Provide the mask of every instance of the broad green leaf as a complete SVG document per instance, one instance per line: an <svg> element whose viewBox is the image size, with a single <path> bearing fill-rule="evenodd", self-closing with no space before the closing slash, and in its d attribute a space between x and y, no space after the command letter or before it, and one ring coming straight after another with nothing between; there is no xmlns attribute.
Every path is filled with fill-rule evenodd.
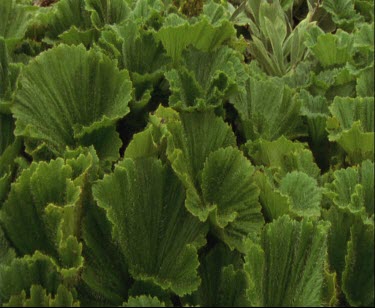
<svg viewBox="0 0 375 308"><path fill-rule="evenodd" d="M185 204L188 210L196 216L202 221L206 221L214 207L204 203L201 196L200 179L204 164L210 153L224 147L236 145L235 137L230 127L220 118L215 116L213 112L195 113L183 113L177 114L169 109L159 108L156 114L158 120L166 124L160 124L161 128L165 127L167 136L167 155L168 159L171 163L173 169L184 185L186 189L187 198Z"/></svg>
<svg viewBox="0 0 375 308"><path fill-rule="evenodd" d="M95 27L100 28L107 24L115 24L119 23L125 19L129 15L130 11L129 7L126 0L85 0L86 8L91 14L91 18L92 22Z"/></svg>
<svg viewBox="0 0 375 308"><path fill-rule="evenodd" d="M122 307L166 307L164 303L160 301L157 297L152 297L144 295L136 297L130 297L128 301L125 303L123 303Z"/></svg>
<svg viewBox="0 0 375 308"><path fill-rule="evenodd" d="M314 223L304 220L300 222L293 221L286 215L265 226L260 245L248 242L245 268L249 276L250 281L249 298L252 306L262 306L266 307L279 306L299 307L304 306L318 306L322 304L323 287L326 253L327 246L326 241L329 224L325 222Z"/></svg>
<svg viewBox="0 0 375 308"><path fill-rule="evenodd" d="M368 159L373 160L374 148L374 98L369 97L363 98L359 97L355 98L346 98L336 97L330 107L332 117L327 120L327 130L329 133L329 140L337 142L345 151L348 155L351 162L356 163Z"/></svg>
<svg viewBox="0 0 375 308"><path fill-rule="evenodd" d="M113 242L111 232L112 227L110 223L107 219L104 210L98 207L91 199L91 190L90 193L90 200L86 201L85 212L82 223L82 235L84 243L83 250L83 255L85 259L85 265L82 274L82 278L84 282L84 289L87 289L90 297L93 303L97 303L99 297L103 304L117 306L122 304L126 298L130 282L130 277L127 264L118 246Z"/></svg>
<svg viewBox="0 0 375 308"><path fill-rule="evenodd" d="M184 206L185 194L183 186L170 169L154 158L136 160L126 159L118 164L113 174L107 176L93 187L93 194L99 205L106 210L107 216L112 224L112 235L128 262L130 271L135 279L151 280L165 289L170 289L178 295L183 295L191 292L197 288L200 282L197 273L198 262L197 249L204 243L202 237L204 233L203 227L197 219L187 212Z"/></svg>
<svg viewBox="0 0 375 308"><path fill-rule="evenodd" d="M358 221L350 228L350 240L347 246L347 254L345 258L345 269L342 275L342 289L345 294L347 299L351 306L374 306L374 245L374 220L364 222Z"/></svg>
<svg viewBox="0 0 375 308"><path fill-rule="evenodd" d="M246 159L240 151L231 147L223 148L211 153L207 158L202 173L202 183L201 185L204 203L213 210L210 216L210 220L214 226L215 232L229 247L243 250L243 240L249 236L256 236L264 224L263 217L260 211L261 207L258 201L259 191L255 183L253 176L254 169L250 162Z"/></svg>
<svg viewBox="0 0 375 308"><path fill-rule="evenodd" d="M89 13L85 9L85 4L84 0L60 0L46 12L40 16L42 25L45 24L46 32L46 36L50 39L57 39L59 35L67 31L71 31L72 27L74 27L80 30L86 30L91 27L91 23Z"/></svg>
<svg viewBox="0 0 375 308"><path fill-rule="evenodd" d="M325 96L329 101L334 100L335 96L346 97L354 97L356 94L356 73L354 74L352 70L346 66L344 67L336 67L328 69L323 70L318 73L311 73L311 84L308 90L315 96Z"/></svg>
<svg viewBox="0 0 375 308"><path fill-rule="evenodd" d="M318 178L320 174L320 170L314 161L314 158L311 152L306 146L306 144L290 141L283 136L274 141L269 141L261 139L254 142L249 141L245 146L248 151L248 154L252 160L257 165L263 165L277 170L280 174L280 178L289 172L296 171L301 171L314 178Z"/></svg>
<svg viewBox="0 0 375 308"><path fill-rule="evenodd" d="M89 145L94 144L98 153L117 152L119 145L119 139L114 129L114 125L117 120L125 116L129 111L128 103L131 98L131 85L127 71L118 71L115 63L105 56L92 50L87 52L82 46L72 46L60 45L36 58L24 69L19 79L15 102L12 110L16 119L15 135L27 138L27 151L34 154L40 151L40 147L44 144L53 155L59 155L64 152L66 146L75 147L80 144ZM107 134L114 142L114 146L108 149L108 144L99 137ZM106 154L100 158L107 159Z"/></svg>
<svg viewBox="0 0 375 308"><path fill-rule="evenodd" d="M204 52L191 48L184 52L182 61L184 65L178 69L169 70L165 75L170 85L170 89L172 93L169 99L169 105L177 109L189 110L200 109L206 109L218 106L231 95L239 91L243 91L245 84L246 74L238 54L228 47L224 47L211 52Z"/></svg>
<svg viewBox="0 0 375 308"><path fill-rule="evenodd" d="M240 255L234 251L230 251L228 248L221 244L218 244L208 253L201 258L199 272L202 279L202 282L198 290L191 295L187 297L187 301L192 304L204 307L242 307L249 306L247 298L248 280L246 274L243 269L243 262Z"/></svg>
<svg viewBox="0 0 375 308"><path fill-rule="evenodd" d="M327 33L325 34L323 33L318 36L315 41L311 38L307 45L313 54L323 67L331 67L331 66L344 64L351 61L353 57L353 36L344 31L338 30L336 34Z"/></svg>
<svg viewBox="0 0 375 308"><path fill-rule="evenodd" d="M280 182L280 192L284 194L289 196L291 206L290 207L290 212L295 215L299 217L320 217L320 205L322 197L322 189L318 187L318 184L316 180L305 173L297 171L292 172L287 174Z"/></svg>
<svg viewBox="0 0 375 308"><path fill-rule="evenodd" d="M263 170L261 169L255 172L254 177L256 183L260 190L259 200L262 207L262 212L266 220L271 221L285 214L288 214L290 207L291 207L290 200L287 195L283 194L276 186L274 182L272 173L267 170Z"/></svg>
<svg viewBox="0 0 375 308"><path fill-rule="evenodd" d="M365 160L360 166L350 167L345 169L341 169L334 172L332 183L328 183L325 187L329 190L328 195L335 205L340 208L348 208L353 211L366 211L368 216L374 215L374 197L373 193L374 181L374 164L368 160Z"/></svg>
<svg viewBox="0 0 375 308"><path fill-rule="evenodd" d="M36 8L30 5L23 4L19 4L17 0L2 0L0 3L0 37L5 38L6 42L12 44L12 45L23 38L27 30L27 28L35 14Z"/></svg>
<svg viewBox="0 0 375 308"><path fill-rule="evenodd" d="M98 38L98 31L95 29L84 30L80 30L74 26L73 26L68 30L59 35L59 41L64 44L71 45L78 45L82 44L86 47L88 48L92 46L93 42L95 42Z"/></svg>
<svg viewBox="0 0 375 308"><path fill-rule="evenodd" d="M280 80L275 78L269 78L263 81L250 77L246 83L246 93L239 92L230 99L230 101L239 113L245 137L252 140L259 138L270 140L276 139L283 135L290 137L295 136L299 134L298 129L301 120L299 116L300 107L300 103L293 91Z"/></svg>
<svg viewBox="0 0 375 308"><path fill-rule="evenodd" d="M365 97L373 97L374 95L374 66L372 65L366 69L362 72L361 73L357 79L356 91L358 96Z"/></svg>
<svg viewBox="0 0 375 308"><path fill-rule="evenodd" d="M79 302L74 300L72 293L63 285L59 285L56 295L54 298L51 294L47 294L46 290L40 285L32 285L30 289L30 295L28 299L26 293L24 290L18 295L12 295L8 303L4 303L3 307L80 307Z"/></svg>
<svg viewBox="0 0 375 308"><path fill-rule="evenodd" d="M203 18L195 23L191 24L177 15L171 13L166 19L163 26L155 35L156 38L161 41L168 54L175 62L180 60L183 51L187 46L191 45L195 48L202 51L213 51L236 34L233 26L229 21L225 20L218 24L212 25L207 18Z"/></svg>

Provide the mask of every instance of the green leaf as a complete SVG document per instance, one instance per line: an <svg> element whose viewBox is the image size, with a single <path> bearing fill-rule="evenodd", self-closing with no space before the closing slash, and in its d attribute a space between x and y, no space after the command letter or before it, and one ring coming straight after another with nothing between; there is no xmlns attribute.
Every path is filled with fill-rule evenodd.
<svg viewBox="0 0 375 308"><path fill-rule="evenodd" d="M248 242L245 268L248 273L250 279L249 298L252 305L269 307L276 306L287 306L291 307L308 306L320 306L322 302L322 296L324 276L324 267L326 252L326 245L327 233L329 224L325 222L314 223L304 220L300 222L293 221L286 215L265 226L260 245Z"/></svg>
<svg viewBox="0 0 375 308"><path fill-rule="evenodd" d="M2 302L9 301L12 295L18 295L25 290L29 291L32 285L41 285L49 293L55 293L57 290L59 285L62 281L62 277L57 268L56 265L51 258L38 252L37 252L32 256L26 256L22 258L14 258L9 265L0 264L0 298Z"/></svg>
<svg viewBox="0 0 375 308"><path fill-rule="evenodd" d="M135 279L151 280L165 289L170 289L178 295L183 295L191 292L197 288L199 284L197 273L198 262L197 255L197 248L203 244L202 239L204 231L199 221L187 212L184 206L185 193L182 185L169 168L163 166L157 159L150 158L137 160L127 159L118 164L113 174L109 175L93 187L93 194L99 205L106 210L107 216L112 224L112 235L128 262L130 271Z"/></svg>
<svg viewBox="0 0 375 308"><path fill-rule="evenodd" d="M129 111L128 103L131 98L131 83L127 72L118 70L115 63L105 56L92 50L87 52L82 46L70 46L62 45L45 52L30 63L23 71L18 82L18 88L12 110L16 119L15 135L27 138L27 151L34 154L40 152L40 146L45 144L53 155L59 155L64 152L66 146L75 147L81 144L87 145L87 139L92 138L91 142L100 154L104 150L102 142L96 136L104 134L99 130L113 126L117 120L126 115ZM119 140L114 145L112 152L118 151ZM112 140L117 139L112 128ZM105 154L102 158L106 160Z"/></svg>
<svg viewBox="0 0 375 308"><path fill-rule="evenodd" d="M0 3L0 37L5 38L6 42L14 45L18 41L23 38L26 32L27 28L35 14L37 8L30 5L22 4L17 3L17 0L2 0Z"/></svg>
<svg viewBox="0 0 375 308"><path fill-rule="evenodd" d="M363 20L362 16L358 14L354 8L354 2L356 1L350 0L344 0L340 1L330 0L323 0L323 7L327 12L331 14L333 21L341 28L350 30L357 24Z"/></svg>
<svg viewBox="0 0 375 308"><path fill-rule="evenodd" d="M118 246L113 242L111 232L112 227L106 216L105 211L97 206L91 199L91 190L90 193L90 200L86 201L85 212L82 223L82 235L84 243L83 252L85 263L82 274L82 278L84 282L84 289L88 290L89 296L93 303L98 303L98 298L106 304L117 306L122 304L126 298L130 283L130 275L128 272L128 266Z"/></svg>
<svg viewBox="0 0 375 308"><path fill-rule="evenodd" d="M219 105L232 94L238 91L242 91L245 84L246 74L238 54L228 47L223 47L211 52L204 52L191 48L184 52L182 61L184 65L178 69L174 69L166 73L165 76L169 83L172 94L169 98L169 105L177 109L187 110L202 109L208 109Z"/></svg>
<svg viewBox="0 0 375 308"><path fill-rule="evenodd" d="M153 297L144 295L136 297L130 297L128 301L125 303L123 303L122 307L166 307L164 303L160 301L157 297Z"/></svg>
<svg viewBox="0 0 375 308"><path fill-rule="evenodd" d="M91 18L92 22L95 27L100 28L107 24L115 24L119 23L125 19L129 15L130 11L129 7L126 0L85 0L86 6L87 11L91 12Z"/></svg>
<svg viewBox="0 0 375 308"><path fill-rule="evenodd" d="M224 147L236 145L235 137L230 127L220 118L215 116L213 112L195 113L187 113L173 114L174 118L166 118L170 109L159 108L157 114L159 121L162 120L167 130L167 138L168 142L167 149L167 155L168 159L171 163L173 169L184 185L186 189L187 199L185 203L188 210L202 221L206 221L214 207L204 203L200 191L200 177L206 160L210 153Z"/></svg>
<svg viewBox="0 0 375 308"><path fill-rule="evenodd" d="M187 298L187 302L204 307L242 307L249 306L247 298L248 279L244 270L240 254L230 250L222 244L217 244L208 254L201 258L199 272L202 279L202 283L197 291Z"/></svg>
<svg viewBox="0 0 375 308"><path fill-rule="evenodd" d="M329 191L328 195L329 197L337 207L344 208L348 208L353 211L357 212L362 210L366 211L368 216L374 215L374 197L373 193L374 181L374 164L367 160L359 166L342 169L335 171L333 175L333 182L326 184L326 187Z"/></svg>
<svg viewBox="0 0 375 308"><path fill-rule="evenodd" d="M85 9L85 4L84 0L60 0L47 11L42 15L40 16L42 25L45 25L46 31L46 36L50 39L56 40L60 34L66 35L65 31L70 31L73 27L80 30L86 30L91 27L91 23L89 13Z"/></svg>
<svg viewBox="0 0 375 308"><path fill-rule="evenodd" d="M290 208L290 200L287 195L282 194L275 186L272 173L267 170L259 170L255 172L254 177L256 183L260 190L259 200L262 207L262 212L266 220L271 221L283 215L288 213Z"/></svg>
<svg viewBox="0 0 375 308"><path fill-rule="evenodd" d="M372 65L366 69L362 72L361 73L357 79L357 83L356 90L358 96L365 97L373 97L374 95L374 66Z"/></svg>
<svg viewBox="0 0 375 308"><path fill-rule="evenodd" d="M289 196L291 205L290 210L291 213L299 217L320 217L320 205L322 197L322 189L318 187L318 184L316 180L305 173L297 171L289 173L281 180L280 185L280 192Z"/></svg>
<svg viewBox="0 0 375 308"><path fill-rule="evenodd" d="M320 174L320 170L314 161L314 158L311 152L306 146L306 144L290 141L283 136L274 141L269 141L261 139L254 142L249 141L245 146L248 151L248 154L252 160L257 165L263 165L277 170L280 175L280 178L289 172L296 171L301 171L314 178L318 178Z"/></svg>
<svg viewBox="0 0 375 308"><path fill-rule="evenodd" d="M250 162L244 157L240 151L231 147L228 147L211 153L207 158L202 173L202 182L201 186L204 202L210 208L214 208L210 216L210 220L214 226L215 232L229 247L243 250L243 240L250 235L254 237L258 234L264 223L262 215L260 211L261 208L258 201L259 191L252 176L254 169Z"/></svg>
<svg viewBox="0 0 375 308"><path fill-rule="evenodd" d="M347 98L336 97L330 107L332 117L327 120L327 130L329 133L329 140L337 142L345 151L348 155L351 162L356 163L367 159L373 160L374 148L374 121L373 117L374 113L374 98L369 97L365 98L358 97L356 98Z"/></svg>
<svg viewBox="0 0 375 308"><path fill-rule="evenodd" d="M9 302L4 304L4 307L80 307L79 302L74 300L72 293L63 285L59 285L56 296L54 298L51 294L47 294L46 290L42 286L38 285L32 285L30 289L30 296L28 299L25 291L22 291L21 294L15 296L11 296Z"/></svg>
<svg viewBox="0 0 375 308"><path fill-rule="evenodd" d="M353 56L353 36L344 31L338 30L336 34L327 33L321 34L314 41L311 37L308 43L308 47L316 58L324 68L330 67L336 65L341 65L351 61Z"/></svg>
<svg viewBox="0 0 375 308"><path fill-rule="evenodd" d="M81 198L84 192L83 181L92 166L93 157L91 153L81 154L77 153L75 158L70 158L65 161L61 158L48 162L32 163L30 167L24 170L13 185L7 199L0 211L0 221L11 243L21 255L30 254L38 250L58 259L62 266L79 268L82 264L81 247L76 238L80 231L80 217L82 209Z"/></svg>
<svg viewBox="0 0 375 308"><path fill-rule="evenodd" d="M203 18L195 23L191 24L177 15L171 13L166 19L163 26L155 35L156 39L161 41L169 56L176 62L180 60L183 51L187 46L191 45L195 48L202 51L212 51L219 47L226 41L235 35L235 30L233 26L229 21L225 20L218 24L212 25L207 18Z"/></svg>
<svg viewBox="0 0 375 308"><path fill-rule="evenodd" d="M307 90L302 90L299 97L302 101L302 105L301 110L302 115L306 117L308 126L309 136L312 140L313 144L317 146L323 143L327 138L326 125L326 121L329 116L328 102L326 98L322 96L313 96L306 91Z"/></svg>
<svg viewBox="0 0 375 308"><path fill-rule="evenodd" d="M342 275L342 289L346 296L351 306L370 306L374 305L374 273L374 222L372 220L365 222L357 222L351 227L350 232L351 236L347 246L347 250L348 252L345 258L345 269Z"/></svg>
<svg viewBox="0 0 375 308"><path fill-rule="evenodd" d="M272 140L276 139L283 135L291 137L300 135L297 129L301 120L299 116L300 107L300 103L293 91L280 80L275 78L269 78L266 80L260 80L250 77L246 83L246 93L238 92L229 100L238 112L240 117L246 139L254 140L261 137L262 139Z"/></svg>

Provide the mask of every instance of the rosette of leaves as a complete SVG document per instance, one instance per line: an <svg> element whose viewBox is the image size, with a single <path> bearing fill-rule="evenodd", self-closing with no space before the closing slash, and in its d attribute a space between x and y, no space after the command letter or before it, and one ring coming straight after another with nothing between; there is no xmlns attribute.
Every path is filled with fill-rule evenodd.
<svg viewBox="0 0 375 308"><path fill-rule="evenodd" d="M119 68L128 70L135 89L135 103L130 107L137 109L144 107L149 101L154 90L160 83L166 70L166 66L170 63L170 59L167 55L161 43L156 40L154 36L155 31L151 30L146 30L137 22L133 20L127 20L121 24L108 27L102 32L98 44L105 52L113 58L117 59Z"/></svg>
<svg viewBox="0 0 375 308"><path fill-rule="evenodd" d="M328 137L330 141L337 142L344 150L347 154L349 162L353 164L358 163L366 159L370 159L373 160L374 152L374 98L370 97L362 98L363 97L349 98L336 97L330 107L331 117L327 121L327 130L329 134Z"/></svg>
<svg viewBox="0 0 375 308"><path fill-rule="evenodd" d="M274 1L270 2L266 1L248 1L244 9L247 15L246 20L251 37L249 44L249 51L251 55L261 66L268 75L275 76L282 76L288 74L292 74L297 64L305 59L307 52L305 44L306 40L306 33L314 24L312 21L314 13L314 9L310 4L308 8L308 13L304 19L300 21L296 27L292 29L292 24L288 19L285 11L291 8L292 4L288 1Z"/></svg>
<svg viewBox="0 0 375 308"><path fill-rule="evenodd" d="M31 256L26 256L22 258L13 258L9 264L0 264L0 303L5 307L26 307L30 306L51 307L79 307L79 302L77 299L77 294L75 289L71 287L62 274L61 270L51 258L39 252L37 252Z"/></svg>
<svg viewBox="0 0 375 308"><path fill-rule="evenodd" d="M312 83L308 89L314 94L326 96L329 100L333 100L337 96L344 96L354 97L357 93L361 96L369 96L373 95L364 93L373 93L373 89L371 71L372 71L374 50L373 45L373 25L365 24L360 24L353 33L348 33L339 29L335 34L329 33L325 33L318 27L314 27L308 34L308 39L306 43L314 58L319 64L314 70L312 77Z"/></svg>
<svg viewBox="0 0 375 308"><path fill-rule="evenodd" d="M324 214L324 218L331 222L331 228L328 239L328 244L329 260L331 268L337 272L339 284L344 303L348 303L353 306L362 306L373 305L374 301L374 290L373 288L374 278L372 274L374 266L374 196L373 192L374 182L374 164L367 159L360 165L338 170L334 172L332 182L326 184L327 196L331 206Z"/></svg>
<svg viewBox="0 0 375 308"><path fill-rule="evenodd" d="M184 185L186 192L186 198L185 205L189 212L204 222L208 220L214 233L230 247L242 250L244 239L248 236L256 236L263 223L263 219L258 201L259 191L253 178L254 168L251 164L236 147L236 140L231 128L211 111L201 113L177 112L169 108L160 107L150 119L152 124L143 132L135 135L124 156L133 157L162 157L171 164L172 168ZM237 181L241 178L241 184Z"/></svg>
<svg viewBox="0 0 375 308"><path fill-rule="evenodd" d="M73 157L68 153L67 159L60 158L46 162L32 163L29 168L24 170L12 186L8 197L0 211L0 223L11 244L20 255L32 254L37 250L42 252L54 258L62 266L66 267L69 274L69 268L79 267L82 263L81 246L78 240L80 233L80 221L83 208L82 200L87 179L87 175L97 160L96 153L92 149L86 152L81 151L73 152Z"/></svg>
<svg viewBox="0 0 375 308"><path fill-rule="evenodd" d="M303 135L301 118L300 114L301 102L294 90L285 84L285 82L277 78L267 78L265 79L247 76L245 86L245 92L238 91L229 99L239 114L239 128L247 140L253 140L260 138L271 140L275 140L283 135L291 138Z"/></svg>
<svg viewBox="0 0 375 308"><path fill-rule="evenodd" d="M241 59L238 53L228 47L223 47L210 52L205 52L191 48L183 52L182 63L177 69L173 69L167 72L165 76L169 83L171 94L169 98L169 105L174 108L180 110L205 110L214 108L220 106L234 93L244 91L246 76L245 69L241 63Z"/></svg>
<svg viewBox="0 0 375 308"><path fill-rule="evenodd" d="M1 240L2 258L0 264L0 294L2 303L9 301L9 305L25 305L29 303L33 305L51 305L59 303L59 305L76 305L77 295L73 287L83 266L82 245L79 241L81 232L81 219L88 186L88 180L96 170L98 159L93 148L66 152L65 158L60 158L46 162L32 163L29 168L24 169L12 186L8 197L0 209L0 226L6 236L6 242L1 231Z"/></svg>
<svg viewBox="0 0 375 308"><path fill-rule="evenodd" d="M322 195L323 191L319 186L320 180L320 170L314 161L314 158L310 150L304 144L287 140L284 136L275 141L268 141L261 139L254 142L248 142L246 146L249 156L255 164L263 166L256 170L255 175L256 182L260 190L260 199L265 217L271 221L285 214L295 218L315 218L320 217Z"/></svg>
<svg viewBox="0 0 375 308"><path fill-rule="evenodd" d="M115 63L104 55L93 50L88 51L82 46L71 46L61 45L38 56L25 67L20 76L12 110L16 121L15 135L25 137L26 151L35 157L53 157L63 154L67 147L76 147L80 145L93 145L101 159L108 160L117 160L121 143L115 125L117 121L125 116L129 111L128 103L131 98L132 87L129 78L128 72L117 68Z"/></svg>

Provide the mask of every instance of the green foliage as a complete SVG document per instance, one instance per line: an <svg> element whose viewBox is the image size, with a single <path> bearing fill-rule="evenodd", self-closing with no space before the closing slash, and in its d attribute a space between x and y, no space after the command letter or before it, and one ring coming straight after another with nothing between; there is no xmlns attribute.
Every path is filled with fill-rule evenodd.
<svg viewBox="0 0 375 308"><path fill-rule="evenodd" d="M370 0L243 0L0 0L0 306L9 307L174 307L332 306L357 307L374 306L374 1Z"/></svg>

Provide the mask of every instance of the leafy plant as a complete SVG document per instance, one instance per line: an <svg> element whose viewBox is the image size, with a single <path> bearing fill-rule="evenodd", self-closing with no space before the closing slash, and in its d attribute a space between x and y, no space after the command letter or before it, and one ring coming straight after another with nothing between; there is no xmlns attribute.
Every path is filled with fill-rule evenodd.
<svg viewBox="0 0 375 308"><path fill-rule="evenodd" d="M78 307L83 306L164 307L342 306L374 306L374 3L370 0L240 0L177 1L173 0L0 0L0 306Z"/></svg>

